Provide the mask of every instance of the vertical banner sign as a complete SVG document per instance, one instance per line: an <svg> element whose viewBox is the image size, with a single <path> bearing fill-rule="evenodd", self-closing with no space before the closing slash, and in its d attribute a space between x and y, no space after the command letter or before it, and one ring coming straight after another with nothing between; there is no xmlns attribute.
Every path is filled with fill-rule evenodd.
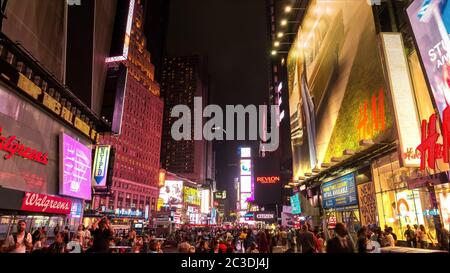
<svg viewBox="0 0 450 273"><path fill-rule="evenodd" d="M386 63L387 74L390 86L390 88L397 124L398 135L402 154L402 164L406 167L420 167L420 158L416 157L410 157L406 156L410 151L414 151L418 143L421 142L419 119L415 103L413 86L410 77L407 60L403 44L401 33L382 33L381 35Z"/></svg>
<svg viewBox="0 0 450 273"><path fill-rule="evenodd" d="M359 204L361 216L361 223L363 226L372 225L377 225L377 212L375 195L375 191L373 182L369 182L358 185L358 192Z"/></svg>
<svg viewBox="0 0 450 273"><path fill-rule="evenodd" d="M96 149L93 167L92 184L92 186L98 188L102 188L106 187L108 170L108 166L110 154L111 146L109 145L99 145Z"/></svg>

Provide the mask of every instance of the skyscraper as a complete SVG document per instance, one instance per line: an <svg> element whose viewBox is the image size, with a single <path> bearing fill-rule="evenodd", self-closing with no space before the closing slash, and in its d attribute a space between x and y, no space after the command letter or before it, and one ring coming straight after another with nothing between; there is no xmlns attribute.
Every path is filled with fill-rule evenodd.
<svg viewBox="0 0 450 273"><path fill-rule="evenodd" d="M100 143L110 145L115 149L115 158L111 191L110 196L96 197L92 208L99 208L106 207L108 211L112 211L119 216L143 217L145 213L156 210L156 203L159 193L158 184L160 165L160 153L163 107L163 102L159 95L159 86L154 80L154 67L151 62L150 55L146 48L147 41L143 33L144 24L143 7L140 1L131 0L132 22L128 47L128 55L126 59L118 62L110 62L112 68L123 65L127 68L125 91L125 95L120 134L106 134L101 137Z"/></svg>
<svg viewBox="0 0 450 273"><path fill-rule="evenodd" d="M208 145L205 140L187 140L175 141L171 135L171 128L173 124L177 119L170 116L173 107L180 104L188 106L193 114L194 110L194 97L202 97L203 107L208 100L207 73L207 64L205 58L198 56L184 56L182 57L175 57L165 58L163 68L161 87L161 93L165 100L162 153L162 162L163 168L169 171L185 177L197 183L203 183L207 175L206 170L208 149ZM194 130L194 120L192 117L191 122L191 129ZM191 134L193 138L193 130Z"/></svg>

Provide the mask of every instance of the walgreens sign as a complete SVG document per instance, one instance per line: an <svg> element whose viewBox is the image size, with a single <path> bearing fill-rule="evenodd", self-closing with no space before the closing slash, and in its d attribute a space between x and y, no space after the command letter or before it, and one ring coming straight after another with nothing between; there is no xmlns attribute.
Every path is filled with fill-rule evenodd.
<svg viewBox="0 0 450 273"><path fill-rule="evenodd" d="M70 200L43 194L34 193L26 192L22 202L21 210L27 211L47 213L60 214L70 214L71 212L72 201Z"/></svg>
<svg viewBox="0 0 450 273"><path fill-rule="evenodd" d="M1 150L7 153L4 157L5 160L11 159L14 155L19 156L25 159L28 159L44 165L48 165L48 160L47 153L42 152L22 144L20 140L18 140L16 136L11 136L7 137L2 135L2 129L4 128L0 127L0 150Z"/></svg>

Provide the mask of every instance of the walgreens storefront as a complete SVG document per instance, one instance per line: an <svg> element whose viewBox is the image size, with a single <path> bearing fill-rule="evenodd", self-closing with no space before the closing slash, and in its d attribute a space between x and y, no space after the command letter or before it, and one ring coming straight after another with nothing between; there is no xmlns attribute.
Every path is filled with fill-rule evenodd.
<svg viewBox="0 0 450 273"><path fill-rule="evenodd" d="M45 227L49 237L53 237L54 230L58 225L61 231L67 224L73 231L81 223L84 200L91 200L91 140L76 130L66 125L38 107L31 101L17 93L9 86L0 80L0 243L12 232L16 232L16 223L22 219L27 221L27 232L32 232L39 227Z"/></svg>

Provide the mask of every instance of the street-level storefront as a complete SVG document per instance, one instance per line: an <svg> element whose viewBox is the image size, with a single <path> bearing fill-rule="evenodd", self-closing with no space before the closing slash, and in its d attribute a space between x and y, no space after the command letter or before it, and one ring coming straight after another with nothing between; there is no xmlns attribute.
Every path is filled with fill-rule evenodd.
<svg viewBox="0 0 450 273"><path fill-rule="evenodd" d="M0 199L0 240L16 229L15 225L19 219L26 219L28 233L40 226L46 227L48 236L53 236L53 230L58 224L62 230L68 225L73 232L81 222L84 202L91 199L91 146L97 135L94 125L93 114L67 90L18 48L4 37L1 41L0 67L2 71L0 82L0 187L2 195Z"/></svg>
<svg viewBox="0 0 450 273"><path fill-rule="evenodd" d="M448 209L450 205L449 199L450 189L448 181L448 176L446 172L428 175L413 168L404 168L400 167L398 153L394 153L374 161L372 166L374 178L379 221L380 227L388 226L392 227L399 240L406 240L404 234L409 224L412 229L414 225L424 225L426 230L430 232L434 245L438 242L439 229L444 226L448 231L449 223L449 218Z"/></svg>
<svg viewBox="0 0 450 273"><path fill-rule="evenodd" d="M44 227L48 237L53 237L55 227L59 225L61 232L65 225L70 226L73 216L71 216L73 207L73 203L72 199L64 198L42 194L21 191L3 188L0 187L0 242L2 242L11 234L17 232L17 224L19 220L26 220L26 228L27 232L32 232L40 227Z"/></svg>

